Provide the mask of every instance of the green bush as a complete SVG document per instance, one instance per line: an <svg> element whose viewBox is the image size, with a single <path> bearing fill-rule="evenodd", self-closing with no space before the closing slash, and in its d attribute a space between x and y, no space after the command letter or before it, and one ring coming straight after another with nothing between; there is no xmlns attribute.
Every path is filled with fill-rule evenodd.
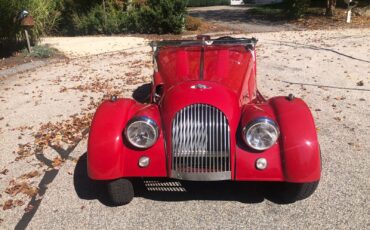
<svg viewBox="0 0 370 230"><path fill-rule="evenodd" d="M85 0L71 0L73 4L67 4L62 14L67 16L63 17L61 25L64 26L59 30L66 34L109 34L129 32L138 33L156 33L160 34L167 33L181 33L185 24L184 17L186 13L186 0L134 0L129 4L123 0L106 0L105 11L102 2L91 3L89 9L86 5L80 4L75 4L79 1L87 1Z"/></svg>
<svg viewBox="0 0 370 230"><path fill-rule="evenodd" d="M104 15L103 0L58 0L63 2L63 6L61 9L61 17L58 29L58 34L63 35L75 35L104 33L106 29L104 20L103 15ZM126 8L125 0L105 0L107 15L107 21L111 20L115 21L113 16L109 18L111 11L121 10L121 13ZM98 17L94 20L93 17ZM98 23L95 25L93 24Z"/></svg>
<svg viewBox="0 0 370 230"><path fill-rule="evenodd" d="M54 55L57 51L57 50L48 46L44 45L36 45L38 46L34 46L31 50L31 54L30 52L29 54L27 49L23 49L22 51L23 55L28 56L40 58L48 58L54 56Z"/></svg>
<svg viewBox="0 0 370 230"><path fill-rule="evenodd" d="M27 10L34 19L35 25L30 32L32 42L35 43L41 35L52 33L56 27L60 14L58 10L61 0L0 0L0 49L2 54L15 48L19 48L25 45L24 40L24 33L18 22L15 20L18 14L22 10Z"/></svg>
<svg viewBox="0 0 370 230"><path fill-rule="evenodd" d="M164 34L165 33L172 33L179 34L183 29L185 25L185 20L186 8L187 0L148 0L137 7L133 7L128 10L127 17L127 29L131 32Z"/></svg>
<svg viewBox="0 0 370 230"><path fill-rule="evenodd" d="M18 36L21 29L18 23L15 19L18 13L22 10L27 10L34 19L35 23L35 27L32 29L34 38L36 39L42 35L51 33L55 28L56 24L57 25L60 13L57 9L61 0L0 0L0 37L11 37Z"/></svg>
<svg viewBox="0 0 370 230"><path fill-rule="evenodd" d="M105 7L105 11L103 5L97 5L85 14L81 15L75 14L73 16L73 29L76 34L112 34L125 32L126 28L125 23L126 16L125 12L121 10L116 8L112 3L113 2L108 2Z"/></svg>
<svg viewBox="0 0 370 230"><path fill-rule="evenodd" d="M192 7L206 6L223 5L230 5L230 0L189 0L187 6Z"/></svg>
<svg viewBox="0 0 370 230"><path fill-rule="evenodd" d="M25 46L24 35L23 30L15 19L18 13L22 10L27 10L34 19L35 23L35 27L30 32L31 38L34 45L40 36L52 34L67 35L92 34L108 34L128 32L141 33L180 33L185 26L185 20L187 0L134 0L130 1L126 0L23 0L0 0L0 52L3 53L5 49L9 50L20 49Z"/></svg>
<svg viewBox="0 0 370 230"><path fill-rule="evenodd" d="M295 19L298 18L302 17L308 8L310 4L311 0L284 0L285 10L285 11L289 18Z"/></svg>

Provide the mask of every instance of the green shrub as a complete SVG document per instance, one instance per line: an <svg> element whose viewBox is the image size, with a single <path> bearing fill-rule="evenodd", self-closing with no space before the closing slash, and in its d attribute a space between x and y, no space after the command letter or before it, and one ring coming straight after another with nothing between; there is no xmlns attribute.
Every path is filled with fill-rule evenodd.
<svg viewBox="0 0 370 230"><path fill-rule="evenodd" d="M247 14L252 17L258 19L274 21L277 20L283 20L287 19L286 13L285 10L285 5L282 3L271 3L273 4L269 4L257 5L247 10Z"/></svg>
<svg viewBox="0 0 370 230"><path fill-rule="evenodd" d="M284 0L285 7L285 11L289 18L293 18L294 19L302 17L306 11L310 4L311 0Z"/></svg>
<svg viewBox="0 0 370 230"><path fill-rule="evenodd" d="M56 27L60 16L58 9L60 5L61 0L0 0L0 51L4 56L4 52L10 52L14 49L18 49L25 45L24 38L24 34L23 30L15 19L21 10L27 10L34 19L36 25L30 31L32 43L35 43L41 35L52 33Z"/></svg>
<svg viewBox="0 0 370 230"><path fill-rule="evenodd" d="M76 34L111 34L124 32L126 30L125 21L126 17L125 12L121 10L116 8L112 3L113 2L108 2L105 7L105 11L103 5L97 5L85 14L81 15L75 14L73 16L73 29Z"/></svg>
<svg viewBox="0 0 370 230"><path fill-rule="evenodd" d="M50 33L54 30L60 16L60 12L57 10L60 0L0 0L0 37L9 37L20 36L19 32L21 29L18 23L15 19L18 13L22 10L27 10L32 17L33 17L35 22L35 26L32 30L33 38L38 39L41 35Z"/></svg>
<svg viewBox="0 0 370 230"><path fill-rule="evenodd" d="M22 50L22 53L26 56L28 56L40 58L48 58L53 56L57 51L57 50L48 46L43 45L41 46L34 46L31 50L31 54L30 52L29 54L27 49Z"/></svg>
<svg viewBox="0 0 370 230"><path fill-rule="evenodd" d="M192 7L206 6L223 5L230 5L230 0L189 0L187 6Z"/></svg>
<svg viewBox="0 0 370 230"><path fill-rule="evenodd" d="M185 20L186 8L187 0L147 0L137 7L133 7L128 10L127 17L127 26L128 30L132 32L147 33L158 33L156 34L172 33L179 34L183 29L185 25Z"/></svg>
<svg viewBox="0 0 370 230"><path fill-rule="evenodd" d="M18 22L14 20L21 10L27 10L34 19L35 23L35 27L30 32L32 43L35 44L39 37L43 35L54 34L66 35L91 34L106 34L121 33L129 31L136 33L180 33L185 26L185 20L187 0L134 0L130 1L126 0L23 0L0 0L0 52L3 53L5 49L20 49L25 46L24 33Z"/></svg>

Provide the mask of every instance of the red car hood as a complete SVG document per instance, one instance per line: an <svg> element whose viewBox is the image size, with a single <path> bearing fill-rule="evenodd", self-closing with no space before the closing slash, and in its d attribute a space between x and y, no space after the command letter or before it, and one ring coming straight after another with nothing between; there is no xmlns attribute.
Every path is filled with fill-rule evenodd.
<svg viewBox="0 0 370 230"><path fill-rule="evenodd" d="M254 51L249 51L246 47L241 45L231 46L225 46L219 45L217 46L212 46L200 47L202 46L176 47L172 46L166 47L162 47L158 53L156 60L159 74L166 90L180 83L188 81L195 81L199 80L204 81L215 82L220 84L235 92L236 94L240 93L245 82L248 81L247 76L251 75L247 72L252 70ZM202 54L202 49L204 50L204 54Z"/></svg>

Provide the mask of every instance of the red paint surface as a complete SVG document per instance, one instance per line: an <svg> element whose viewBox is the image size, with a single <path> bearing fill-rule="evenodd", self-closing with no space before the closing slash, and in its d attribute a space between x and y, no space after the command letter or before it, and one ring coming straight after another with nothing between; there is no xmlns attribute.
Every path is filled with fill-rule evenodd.
<svg viewBox="0 0 370 230"><path fill-rule="evenodd" d="M88 143L88 174L91 179L102 180L114 179L122 177L163 177L167 176L166 169L166 162L164 145L163 132L161 132L158 140L155 145L149 149L143 150L138 150L133 148L126 144L125 138L122 134L127 123L132 117L139 116L146 116L150 117L156 122L158 126L161 126L161 120L159 114L158 107L154 105L145 106L137 103L133 100L129 99L120 99L115 102L105 101L98 109L92 122ZM150 165L146 168L139 168L138 161L141 156L147 156L151 158Z"/></svg>
<svg viewBox="0 0 370 230"><path fill-rule="evenodd" d="M157 86L163 86L163 94L158 104L140 104L130 99L122 99L115 102L105 101L98 109L93 120L89 137L88 156L88 172L91 179L105 180L123 177L166 177L170 175L171 161L171 139L172 121L176 113L186 106L197 103L209 104L221 110L227 118L230 126L231 146L232 179L247 181L275 181L308 182L320 180L320 158L316 130L312 116L306 104L300 98L289 101L284 97L277 97L266 101L256 99L256 69L255 54L241 46L228 47L220 46L206 46L204 56L204 66L203 79L200 79L200 47L175 47L161 48L156 59L158 70L154 75L152 98ZM248 148L241 140L240 129L258 117L267 117L273 120L278 124L281 134L278 142L271 148L262 152L257 152ZM127 144L122 133L128 121L135 116L148 116L156 122L160 129L160 136L155 145L145 150L134 149ZM255 168L255 161L261 157L267 158L268 164L267 169L260 171ZM148 168L139 168L138 159L142 156L148 156L152 159ZM197 84L205 84L208 89L196 89Z"/></svg>

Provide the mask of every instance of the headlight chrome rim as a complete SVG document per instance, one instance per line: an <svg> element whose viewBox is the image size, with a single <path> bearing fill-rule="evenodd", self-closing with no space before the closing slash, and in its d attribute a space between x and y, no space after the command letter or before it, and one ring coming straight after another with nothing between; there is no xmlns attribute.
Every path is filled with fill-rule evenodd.
<svg viewBox="0 0 370 230"><path fill-rule="evenodd" d="M157 125L155 121L150 118L146 116L139 116L131 119L127 124L124 131L126 140L134 147L141 149L147 149L151 147L157 142L159 135L159 130ZM136 143L132 140L128 134L130 126L136 123L142 123L149 126L153 131L154 132L154 136L153 140L146 145L140 145Z"/></svg>
<svg viewBox="0 0 370 230"><path fill-rule="evenodd" d="M252 121L247 125L243 128L242 137L245 143L251 148L258 151L263 151L268 149L275 145L278 140L280 135L280 131L278 125L272 119L265 117L261 117ZM248 135L248 131L252 129L254 127L261 124L266 124L270 125L275 129L276 133L276 140L272 142L273 143L268 146L259 148L260 147L254 146L249 142L247 137Z"/></svg>

